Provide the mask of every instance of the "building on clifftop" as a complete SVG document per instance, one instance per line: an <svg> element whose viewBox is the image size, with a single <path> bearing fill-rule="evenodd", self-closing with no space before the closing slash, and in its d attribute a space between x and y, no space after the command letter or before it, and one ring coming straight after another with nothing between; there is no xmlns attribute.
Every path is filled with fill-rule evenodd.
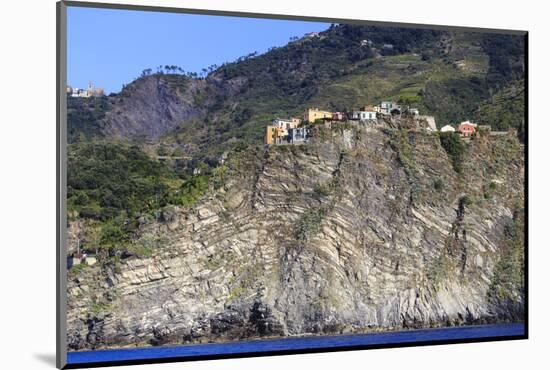
<svg viewBox="0 0 550 370"><path fill-rule="evenodd" d="M460 123L458 127L458 131L462 137L469 137L475 134L477 128L477 124L467 121L463 121L465 122Z"/></svg>
<svg viewBox="0 0 550 370"><path fill-rule="evenodd" d="M379 113L383 114L388 115L392 114L393 111L401 111L401 107L396 103L392 101L381 101L378 106L378 109Z"/></svg>
<svg viewBox="0 0 550 370"><path fill-rule="evenodd" d="M278 126L270 125L266 126L265 140L265 144L271 145L273 144L277 144L282 142L284 137L288 136L288 132L284 129Z"/></svg>
<svg viewBox="0 0 550 370"><path fill-rule="evenodd" d="M440 131L443 132L455 132L455 128L453 126L449 125L446 125L442 127Z"/></svg>
<svg viewBox="0 0 550 370"><path fill-rule="evenodd" d="M95 87L92 83L91 81L90 81L87 88L86 89L78 88L72 88L71 86L67 86L67 93L72 97L86 98L93 97L99 97L104 95L104 89L99 87Z"/></svg>
<svg viewBox="0 0 550 370"><path fill-rule="evenodd" d="M364 121L368 120L372 120L376 119L376 115L377 113L373 111L353 111L350 119Z"/></svg>
<svg viewBox="0 0 550 370"><path fill-rule="evenodd" d="M325 119L327 118L332 119L332 112L319 110L319 108L311 108L306 110L303 117L304 121L312 123L319 119Z"/></svg>
<svg viewBox="0 0 550 370"><path fill-rule="evenodd" d="M347 117L345 113L341 112L334 112L332 115L332 120L335 121L345 121Z"/></svg>
<svg viewBox="0 0 550 370"><path fill-rule="evenodd" d="M306 127L300 127L296 128L293 128L289 130L289 134L288 136L289 142L293 144L297 144L307 142L308 138L308 131Z"/></svg>

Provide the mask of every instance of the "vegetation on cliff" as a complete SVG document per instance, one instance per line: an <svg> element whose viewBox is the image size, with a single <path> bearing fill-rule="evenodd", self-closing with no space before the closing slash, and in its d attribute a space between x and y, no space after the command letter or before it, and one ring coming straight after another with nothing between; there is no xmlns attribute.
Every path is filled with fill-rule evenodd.
<svg viewBox="0 0 550 370"><path fill-rule="evenodd" d="M505 225L500 247L501 255L495 267L493 276L489 290L489 294L493 300L506 300L515 301L524 299L525 256L524 251L525 229L524 231L525 222L524 207L520 204L511 221Z"/></svg>
<svg viewBox="0 0 550 370"><path fill-rule="evenodd" d="M442 147L444 148L452 162L454 170L459 173L462 171L463 161L465 160L464 155L465 149L465 145L461 138L457 135L452 132L441 132L439 136Z"/></svg>
<svg viewBox="0 0 550 370"><path fill-rule="evenodd" d="M68 145L68 180L67 199L69 220L80 219L96 222L89 224L98 229L100 235L99 240L92 239L91 241L110 248L122 248L141 224L161 217L162 210L169 205L191 206L208 190L210 173L208 166L202 166L204 172L194 175L188 171L180 171L150 158L138 146L121 143L95 142L81 142ZM87 245L92 249L97 245Z"/></svg>
<svg viewBox="0 0 550 370"><path fill-rule="evenodd" d="M68 190L69 235L82 250L100 252L94 266L79 265L69 270L69 345L70 349L242 339L277 335L296 335L520 320L523 316L523 194L524 146L512 132L501 136L478 135L466 141L455 134L429 132L413 125L405 115L367 123L353 122L309 125L311 139L304 145L262 146L265 123L277 116L298 115L309 106L346 110L387 98L418 106L423 113L435 115L439 125L473 114L496 129L522 128L522 38L482 34L340 25L332 27L318 37L299 39L261 55L253 55L211 70L206 77L146 73L117 94L101 99L69 100Z"/></svg>
<svg viewBox="0 0 550 370"><path fill-rule="evenodd" d="M522 183L522 146L514 135L494 137L477 136L467 144L442 138L439 134L407 128L374 128L352 123L314 129L309 144L265 147L234 145L222 162L193 176L156 161L131 146L80 142L71 148L82 164L73 168L71 202L76 222L82 223L82 248L93 249L94 241L110 253L100 254L98 264L69 270L70 329L69 340L71 349L100 348L123 344L155 344L227 340L268 336L350 332L374 328L419 327L520 320L523 314L523 246ZM133 176L144 176L152 182L141 203L133 203L131 195L121 203L114 218L90 218L80 215L83 205L74 204L78 193L88 196L87 204L98 204L102 209L101 197L126 183L134 189ZM101 179L110 174L106 187L76 186L91 176ZM463 164L459 172L453 168L454 145L460 145ZM160 198L154 191L159 182L167 189ZM261 325L255 325L256 309L264 313ZM92 164L101 166L100 173L88 172ZM104 154L91 156L89 150L101 150ZM193 202L182 202L182 194L187 194ZM93 323L82 319L83 311Z"/></svg>

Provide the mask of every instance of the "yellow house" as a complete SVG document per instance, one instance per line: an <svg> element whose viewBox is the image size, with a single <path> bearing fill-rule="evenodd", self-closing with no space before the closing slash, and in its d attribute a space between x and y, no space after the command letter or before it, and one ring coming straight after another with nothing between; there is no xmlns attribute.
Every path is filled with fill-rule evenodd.
<svg viewBox="0 0 550 370"><path fill-rule="evenodd" d="M280 127L271 125L267 125L266 128L265 143L269 145L270 145L276 142L280 142L285 135L286 130Z"/></svg>
<svg viewBox="0 0 550 370"><path fill-rule="evenodd" d="M332 118L332 112L319 110L318 108L309 108L304 114L304 121L313 123L314 122L318 119L328 118Z"/></svg>

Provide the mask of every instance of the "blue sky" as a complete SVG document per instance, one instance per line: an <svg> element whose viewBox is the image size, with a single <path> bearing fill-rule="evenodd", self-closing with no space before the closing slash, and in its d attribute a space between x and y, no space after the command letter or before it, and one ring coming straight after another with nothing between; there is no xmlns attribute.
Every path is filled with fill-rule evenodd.
<svg viewBox="0 0 550 370"><path fill-rule="evenodd" d="M301 36L308 32L327 30L330 24L313 22L257 19L232 17L182 14L121 10L68 7L68 46L67 50L68 84L74 87L86 87L90 80L97 86L105 88L107 93L120 91L123 84L128 83L141 74L142 69L150 68L154 69L159 65L176 65L187 71L200 72L202 68L214 64L219 65L255 51L263 53L273 46L281 46L287 44L291 36Z"/></svg>

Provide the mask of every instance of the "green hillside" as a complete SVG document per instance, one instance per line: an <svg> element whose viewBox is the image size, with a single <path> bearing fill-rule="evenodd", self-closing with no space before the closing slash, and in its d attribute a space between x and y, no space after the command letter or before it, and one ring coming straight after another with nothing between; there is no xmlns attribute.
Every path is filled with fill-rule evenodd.
<svg viewBox="0 0 550 370"><path fill-rule="evenodd" d="M522 69L523 51L521 37L464 33L451 33L402 29L392 29L386 33L379 33L372 27L341 26L327 31L326 37L294 43L256 58L222 68L225 77L244 76L250 78L247 91L239 96L238 105L253 112L251 120L280 115L297 115L310 106L319 106L326 109L349 110L367 104L374 104L383 99L391 99L416 106L425 114L434 115L441 125L470 118L482 103L493 96L494 92L513 84L522 83L522 73L517 73L517 69ZM393 49L388 51L380 47L387 43L396 43ZM362 40L374 41L372 47L359 46ZM478 118L485 120L483 113Z"/></svg>
<svg viewBox="0 0 550 370"><path fill-rule="evenodd" d="M518 80L497 91L485 101L481 103L475 113L474 117L478 120L491 125L494 128L498 130L506 130L510 128L518 128L522 133L524 130L523 124L524 120L525 98L525 88L523 80Z"/></svg>
<svg viewBox="0 0 550 370"><path fill-rule="evenodd" d="M313 106L335 110L349 110L385 99L391 99L420 108L422 114L434 115L439 126L474 118L497 129L518 128L522 125L523 106L520 102L508 104L511 91L523 91L524 59L524 37L497 34L346 25L335 25L317 37L299 39L260 55L251 54L213 70L206 78L169 74L155 74L142 77L131 83L120 93L88 105L69 103L69 129L71 142L77 140L83 132L85 137L102 135L136 139L135 132L141 132L140 140L153 132L164 141L186 147L191 154L207 151L217 155L231 141L261 142L264 125L276 116L300 116L304 109Z"/></svg>

